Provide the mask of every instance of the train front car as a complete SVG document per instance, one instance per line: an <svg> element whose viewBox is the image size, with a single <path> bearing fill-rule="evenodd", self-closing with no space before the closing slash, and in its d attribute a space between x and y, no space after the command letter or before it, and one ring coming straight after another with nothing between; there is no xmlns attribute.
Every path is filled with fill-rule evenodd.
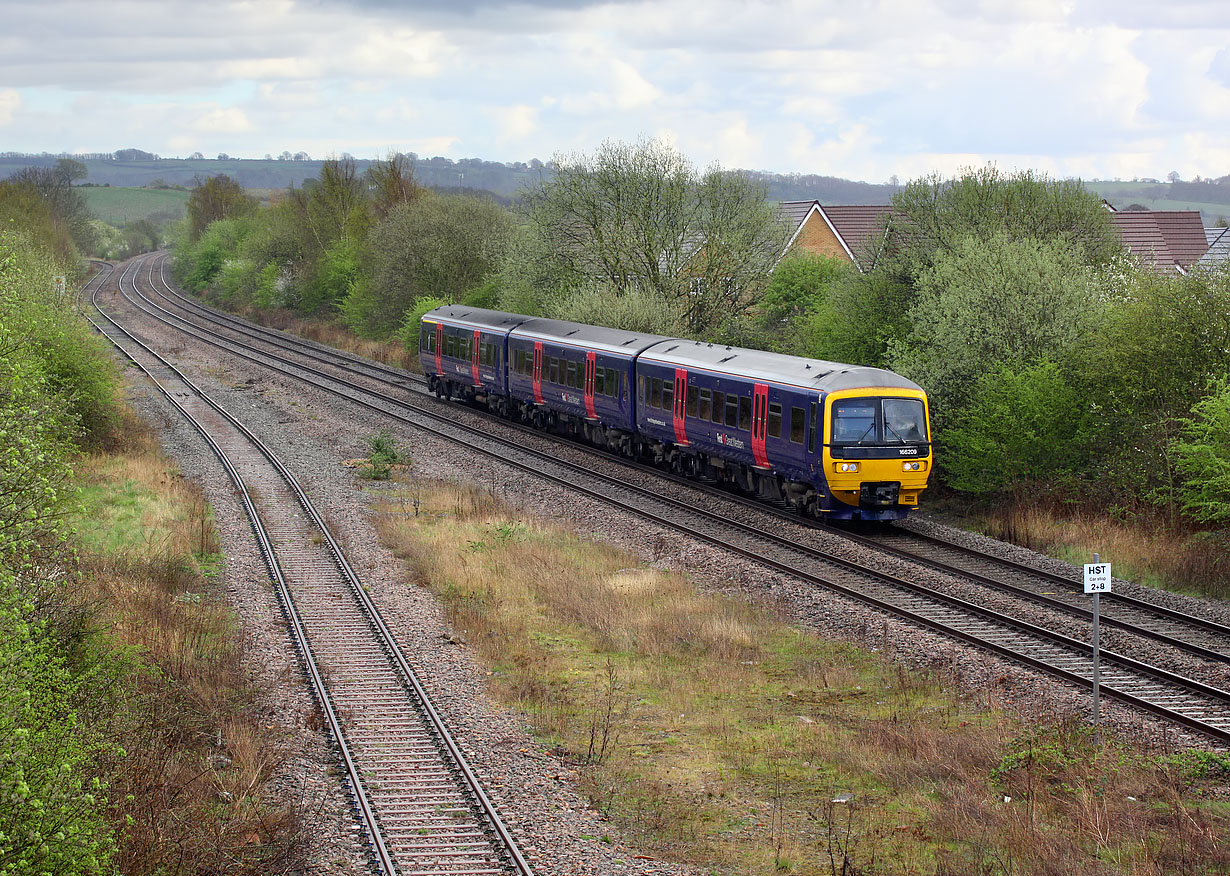
<svg viewBox="0 0 1230 876"><path fill-rule="evenodd" d="M879 521L899 519L916 507L931 467L926 397L919 386L889 371L711 344L674 340L653 345L637 357L637 426L646 453L677 471L728 482L747 492L794 505L799 511L830 519Z"/></svg>
<svg viewBox="0 0 1230 876"><path fill-rule="evenodd" d="M439 396L486 404L491 411L504 415L507 402L507 338L510 330L529 318L521 315L457 305L446 305L427 312L421 319L419 350L420 365L432 391Z"/></svg>

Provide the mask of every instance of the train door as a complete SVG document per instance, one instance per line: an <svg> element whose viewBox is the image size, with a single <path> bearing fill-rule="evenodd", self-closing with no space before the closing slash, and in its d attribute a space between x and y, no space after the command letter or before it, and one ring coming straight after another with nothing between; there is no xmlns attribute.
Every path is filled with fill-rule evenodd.
<svg viewBox="0 0 1230 876"><path fill-rule="evenodd" d="M442 359L444 347L444 327L442 323L436 323L435 328L435 362L437 374L443 374L443 370Z"/></svg>
<svg viewBox="0 0 1230 876"><path fill-rule="evenodd" d="M542 392L542 381L543 349L541 340L535 342L533 357L533 392L535 401L540 404L544 403Z"/></svg>
<svg viewBox="0 0 1230 876"><path fill-rule="evenodd" d="M687 369L675 368L673 416L673 423L677 444L684 446L688 445L686 430L686 421Z"/></svg>
<svg viewBox="0 0 1230 876"><path fill-rule="evenodd" d="M596 352L590 351L586 355L584 386L584 400L587 416L591 419L597 419L595 400L596 372Z"/></svg>
<svg viewBox="0 0 1230 876"><path fill-rule="evenodd" d="M473 332L473 339L471 353L472 376L474 387L481 387L480 362L481 332L476 328Z"/></svg>
<svg viewBox="0 0 1230 876"><path fill-rule="evenodd" d="M752 444L755 463L758 467L769 468L766 445L768 402L768 389L767 384L754 383L752 422Z"/></svg>

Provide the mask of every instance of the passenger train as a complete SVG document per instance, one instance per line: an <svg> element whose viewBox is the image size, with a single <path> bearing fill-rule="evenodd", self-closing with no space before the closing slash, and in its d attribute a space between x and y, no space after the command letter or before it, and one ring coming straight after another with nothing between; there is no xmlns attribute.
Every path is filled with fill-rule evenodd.
<svg viewBox="0 0 1230 876"><path fill-rule="evenodd" d="M891 371L448 304L423 315L419 358L431 389L439 397L462 399L544 430L567 433L631 458L647 458L677 473L731 484L744 492L789 503L800 512L828 519L878 521L901 519L917 506L932 464L927 396L919 386Z"/></svg>

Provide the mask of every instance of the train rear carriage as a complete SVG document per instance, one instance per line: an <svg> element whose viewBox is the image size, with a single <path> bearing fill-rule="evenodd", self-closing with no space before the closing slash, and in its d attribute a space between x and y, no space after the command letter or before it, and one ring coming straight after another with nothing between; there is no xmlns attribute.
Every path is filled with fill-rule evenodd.
<svg viewBox="0 0 1230 876"><path fill-rule="evenodd" d="M503 414L507 395L507 337L510 330L529 318L521 315L456 305L447 305L428 312L422 317L419 349L421 366L431 389L437 395L487 403L494 410Z"/></svg>
<svg viewBox="0 0 1230 876"><path fill-rule="evenodd" d="M525 420L544 428L562 430L630 455L635 452L635 413L632 387L634 358L640 351L666 339L660 336L548 319L529 319L509 332L509 399Z"/></svg>
<svg viewBox="0 0 1230 876"><path fill-rule="evenodd" d="M888 371L696 342L666 341L648 349L637 359L638 429L649 453L681 473L708 476L734 483L744 490L791 502L801 510L836 519L890 520L902 517L916 505L927 480L931 458L925 393L916 384Z"/></svg>

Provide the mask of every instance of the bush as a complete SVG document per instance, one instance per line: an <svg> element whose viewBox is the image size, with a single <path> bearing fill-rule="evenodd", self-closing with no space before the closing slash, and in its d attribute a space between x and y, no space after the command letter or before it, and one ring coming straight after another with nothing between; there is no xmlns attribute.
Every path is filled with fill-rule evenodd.
<svg viewBox="0 0 1230 876"><path fill-rule="evenodd" d="M415 300L409 309L405 313L402 324L398 332L398 336L413 355L418 355L421 329L421 322L423 315L429 311L447 304L448 302L440 298L434 297L424 297Z"/></svg>
<svg viewBox="0 0 1230 876"><path fill-rule="evenodd" d="M1199 521L1223 525L1230 522L1230 379L1222 378L1212 384L1210 394L1193 406L1191 419L1184 420L1181 436L1170 444L1182 479L1179 489L1182 511Z"/></svg>

